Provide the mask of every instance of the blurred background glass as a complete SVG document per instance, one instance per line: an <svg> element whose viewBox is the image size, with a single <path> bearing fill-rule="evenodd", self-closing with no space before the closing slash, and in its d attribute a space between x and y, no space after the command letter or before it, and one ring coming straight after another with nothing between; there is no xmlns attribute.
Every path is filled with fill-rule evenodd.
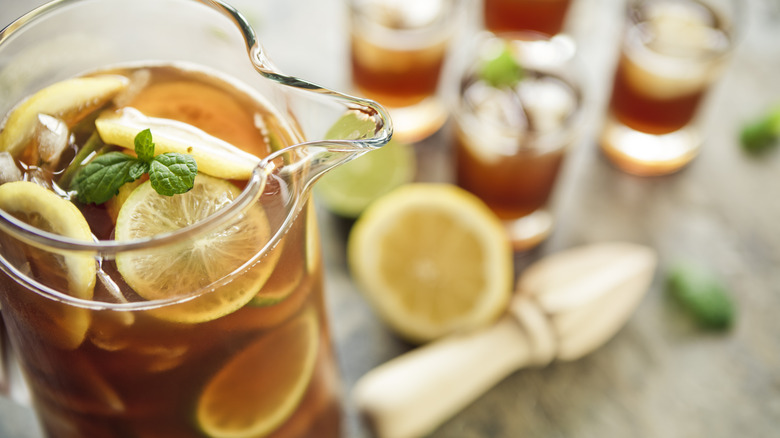
<svg viewBox="0 0 780 438"><path fill-rule="evenodd" d="M704 136L697 119L702 102L711 86L719 78L735 44L736 30L744 2L725 0L631 0L628 5L620 56L615 73L608 115L600 139L602 151L618 167L628 172L643 175L660 175L675 172L692 160L699 152Z"/></svg>

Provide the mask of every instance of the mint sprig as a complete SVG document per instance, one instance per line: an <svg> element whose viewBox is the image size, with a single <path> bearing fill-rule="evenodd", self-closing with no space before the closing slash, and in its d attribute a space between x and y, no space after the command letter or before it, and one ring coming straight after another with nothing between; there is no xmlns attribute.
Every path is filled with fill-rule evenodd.
<svg viewBox="0 0 780 438"><path fill-rule="evenodd" d="M761 117L745 125L740 133L740 142L745 150L752 153L759 153L770 149L776 146L780 143L780 105L778 105L769 110Z"/></svg>
<svg viewBox="0 0 780 438"><path fill-rule="evenodd" d="M525 73L523 69L507 45L505 45L500 53L495 57L490 59L484 64L480 73L480 78L495 88L513 87L524 77Z"/></svg>
<svg viewBox="0 0 780 438"><path fill-rule="evenodd" d="M76 190L78 200L83 203L102 204L114 196L122 185L136 180L148 172L152 188L161 195L168 196L184 193L192 189L197 171L197 164L192 156L173 152L154 155L155 147L150 129L146 129L135 136L134 143L136 157L120 152L111 152L98 156L77 173L72 186Z"/></svg>
<svg viewBox="0 0 780 438"><path fill-rule="evenodd" d="M670 269L667 278L669 292L701 327L714 330L724 330L733 325L736 312L734 303L728 289L714 273L704 266L688 261L682 261L677 263Z"/></svg>

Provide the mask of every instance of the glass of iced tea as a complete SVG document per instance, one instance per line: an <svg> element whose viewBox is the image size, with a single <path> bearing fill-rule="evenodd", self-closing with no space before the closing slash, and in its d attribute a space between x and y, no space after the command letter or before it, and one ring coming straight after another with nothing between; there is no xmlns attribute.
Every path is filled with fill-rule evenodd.
<svg viewBox="0 0 780 438"><path fill-rule="evenodd" d="M352 81L357 93L377 101L387 107L394 122L394 134L397 139L407 142L422 140L437 131L446 121L448 113L440 97L442 76L460 14L459 6L460 0L349 0L350 40L350 60Z"/></svg>
<svg viewBox="0 0 780 438"><path fill-rule="evenodd" d="M0 111L4 116L0 131L0 306L5 327L45 435L52 437L340 437L340 385L323 302L323 269L316 219L308 195L312 183L329 168L388 142L392 131L386 111L374 102L353 98L283 74L274 68L241 13L218 1L162 0L70 0L53 2L33 11L0 32Z"/></svg>
<svg viewBox="0 0 780 438"><path fill-rule="evenodd" d="M628 5L621 52L615 73L608 114L600 136L600 147L607 158L619 168L630 173L646 176L670 174L681 169L698 155L703 139L700 116L702 103L715 81L720 77L735 43L735 23L740 16L740 2L727 0L632 0Z"/></svg>
<svg viewBox="0 0 780 438"><path fill-rule="evenodd" d="M483 15L484 25L487 30L498 33L517 31L530 31L542 33L550 36L554 36L563 32L566 18L572 0L483 0Z"/></svg>
<svg viewBox="0 0 780 438"><path fill-rule="evenodd" d="M516 250L528 250L542 242L553 230L554 218L547 206L568 150L578 140L584 103L574 58L568 56L569 47L561 48L566 54L562 56L553 49L557 46L538 34L510 33L484 37L476 46L475 54L461 78L459 100L455 110L455 183L480 197L503 221Z"/></svg>

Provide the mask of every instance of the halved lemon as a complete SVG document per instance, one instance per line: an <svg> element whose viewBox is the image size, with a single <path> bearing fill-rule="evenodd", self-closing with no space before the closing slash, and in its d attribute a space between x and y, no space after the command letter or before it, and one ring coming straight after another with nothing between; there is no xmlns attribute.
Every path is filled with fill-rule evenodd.
<svg viewBox="0 0 780 438"><path fill-rule="evenodd" d="M135 146L134 141L137 134L146 129L151 129L156 155L168 152L174 152L192 155L196 161L200 172L223 179L247 180L260 159L192 125L172 119L149 117L130 106L117 111L105 112L96 119L95 124L101 139L106 143L133 150Z"/></svg>
<svg viewBox="0 0 780 438"><path fill-rule="evenodd" d="M91 112L105 104L118 93L127 87L129 81L126 77L115 75L102 75L91 77L75 78L62 81L49 86L37 92L11 112L0 135L0 151L7 151L16 157L21 153L33 135L38 114L45 114L65 120L69 124L74 123Z"/></svg>
<svg viewBox="0 0 780 438"><path fill-rule="evenodd" d="M357 218L371 202L398 187L413 180L415 173L415 155L410 144L391 142L377 150L368 152L350 162L330 171L321 178L315 186L315 194L328 210L341 216L349 218Z"/></svg>
<svg viewBox="0 0 780 438"><path fill-rule="evenodd" d="M317 313L313 307L307 307L296 317L258 340L232 358L206 385L198 401L196 416L199 424L207 436L218 438L233 438L264 437L276 430L291 416L302 400L314 372L319 344Z"/></svg>
<svg viewBox="0 0 780 438"><path fill-rule="evenodd" d="M71 203L61 198L43 187L31 182L19 181L0 185L0 209L25 222L44 231L75 239L92 242L92 235L89 225L80 211ZM71 253L47 251L19 243L18 249L23 252L30 271L36 275L36 280L52 288L63 291L76 298L88 300L92 298L96 279L96 263L93 255L82 253ZM48 300L37 300L35 306L24 310L28 313L41 313L31 317L30 325L38 329L42 336L61 348L74 349L82 343L90 322L88 310ZM4 251L14 251L15 242L9 242Z"/></svg>
<svg viewBox="0 0 780 438"><path fill-rule="evenodd" d="M197 298L149 311L159 318L186 323L194 323L212 320L232 312L245 305L263 286L275 268L281 251L279 247L262 257L258 253L271 238L272 231L262 206L255 203L230 224L181 243L163 248L121 253L116 256L117 268L129 286L144 299L153 300L183 297L201 291ZM144 238L175 231L204 219L231 202L241 191L230 182L205 175L197 175L193 189L186 193L169 197L158 194L147 181L133 191L119 210L114 237L119 241Z"/></svg>
<svg viewBox="0 0 780 438"><path fill-rule="evenodd" d="M355 223L348 240L348 261L353 277L381 318L401 336L412 342L423 343L454 332L471 329L491 322L505 310L512 290L513 264L511 245L498 218L475 196L453 185L416 183L404 186L375 201Z"/></svg>

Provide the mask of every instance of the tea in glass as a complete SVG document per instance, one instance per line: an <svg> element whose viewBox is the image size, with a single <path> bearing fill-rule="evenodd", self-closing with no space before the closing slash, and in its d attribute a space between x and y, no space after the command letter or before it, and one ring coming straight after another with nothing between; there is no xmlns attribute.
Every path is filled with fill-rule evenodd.
<svg viewBox="0 0 780 438"><path fill-rule="evenodd" d="M644 0L630 2L619 62L615 73L607 120L601 134L601 150L619 168L638 175L662 175L677 171L690 162L698 153L703 140L698 118L703 100L715 81L719 78L734 43L733 19L737 16L737 2L693 0Z"/></svg>
<svg viewBox="0 0 780 438"><path fill-rule="evenodd" d="M394 134L398 140L410 142L423 139L438 130L447 119L447 112L438 96L443 69L453 37L458 13L456 0L351 0L350 5L350 60L352 80L357 92L388 107L394 122Z"/></svg>
<svg viewBox="0 0 780 438"><path fill-rule="evenodd" d="M577 82L568 76L563 65L540 62L559 58L545 54L540 57L539 50L550 50L549 40L526 40L516 33L486 40L480 47L476 67L466 70L460 85L460 99L455 115L456 183L480 197L503 221L516 250L527 250L541 243L553 229L553 217L547 206L568 150L576 140L583 101ZM515 85L498 87L486 81L481 73L486 61L497 56L501 50L509 50L522 67L522 77Z"/></svg>
<svg viewBox="0 0 780 438"><path fill-rule="evenodd" d="M483 10L484 24L486 29L495 33L502 33L516 31L532 31L542 33L549 36L557 35L563 31L564 25L571 2L571 0L483 0Z"/></svg>

